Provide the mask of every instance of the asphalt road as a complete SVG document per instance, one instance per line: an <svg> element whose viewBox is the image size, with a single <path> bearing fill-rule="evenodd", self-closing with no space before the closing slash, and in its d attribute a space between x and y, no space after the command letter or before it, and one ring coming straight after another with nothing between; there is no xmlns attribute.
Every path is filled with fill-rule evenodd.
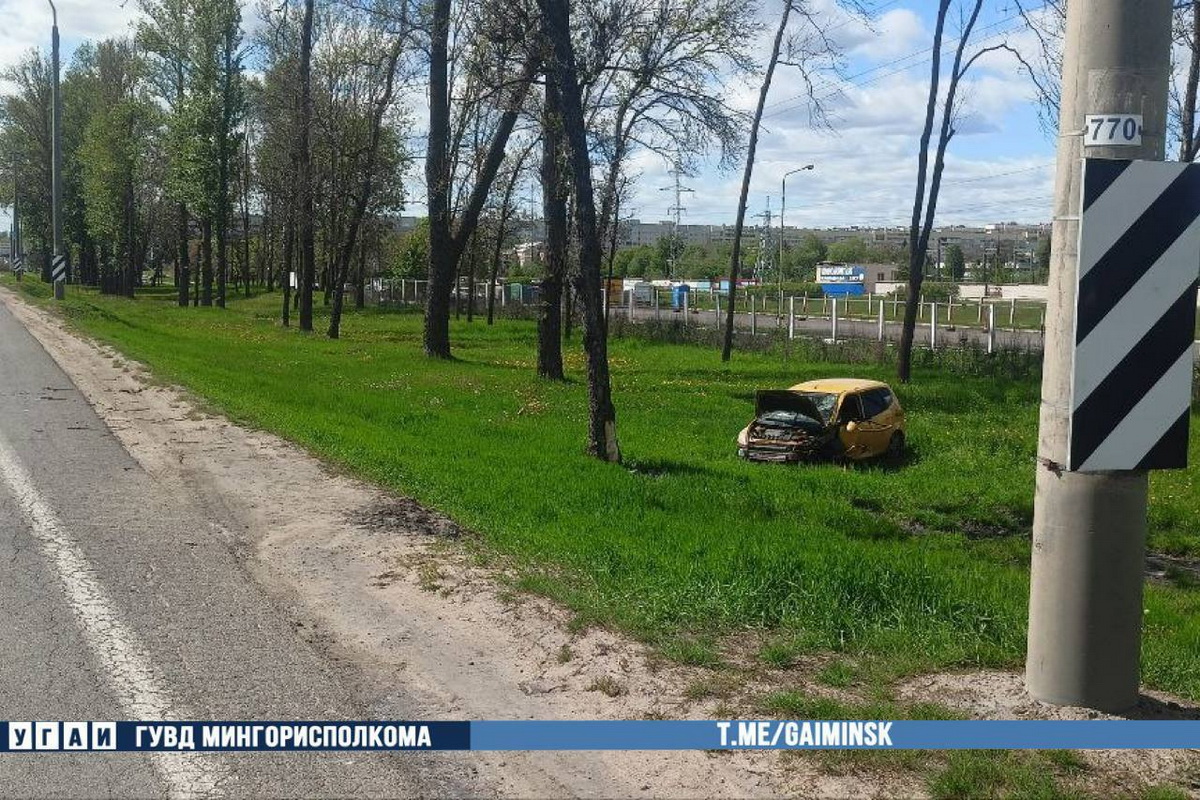
<svg viewBox="0 0 1200 800"><path fill-rule="evenodd" d="M374 716L356 691L357 673L301 638L290 616L255 584L211 522L171 502L123 448L53 360L0 303L0 718L11 720L217 719L222 720L370 719ZM436 755L391 753L227 754L57 754L0 756L0 796L406 796L460 794L453 761ZM420 709L400 702L391 709L421 719Z"/></svg>

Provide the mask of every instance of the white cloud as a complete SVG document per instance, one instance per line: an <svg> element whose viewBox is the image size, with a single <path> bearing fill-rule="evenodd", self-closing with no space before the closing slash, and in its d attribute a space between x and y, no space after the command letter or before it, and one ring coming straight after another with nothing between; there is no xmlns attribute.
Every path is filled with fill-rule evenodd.
<svg viewBox="0 0 1200 800"><path fill-rule="evenodd" d="M781 175L796 167L815 162L816 169L789 178L787 222L814 226L907 224L911 211L917 166L916 152L927 99L929 33L911 8L898 8L871 26L839 28L844 43L860 55L851 81L831 82L816 92L828 104L833 130L812 129L804 86L790 69L782 66L769 97L751 187L749 215L762 213L769 195L773 214L778 214ZM1010 53L994 52L980 58L960 87L962 106L948 155L937 222L968 224L1002 220L1041 221L1050 217L1053 148L1021 111L1033 102L1033 88ZM716 224L733 222L741 179L740 167L725 175L708 167L689 181L705 190L687 198L688 222ZM664 173L639 188L635 202L645 220L665 219L670 200L656 189L667 180ZM736 88L732 100L739 108L752 108L758 87ZM1004 37L979 38L982 45L998 44ZM1009 34L1009 42L1021 47L1020 34Z"/></svg>
<svg viewBox="0 0 1200 800"><path fill-rule="evenodd" d="M137 16L136 5L132 0L123 4L114 0L56 0L61 46L61 61L64 69L70 64L72 51L80 41L128 34L130 22ZM37 48L46 54L50 53L52 18L50 3L33 0L0 0L0 18L5 22L0 28L0 72L17 64L32 49ZM12 87L4 83L0 85L0 91L9 91Z"/></svg>
<svg viewBox="0 0 1200 800"><path fill-rule="evenodd" d="M889 11L870 23L854 19L844 29L834 32L834 38L850 55L867 57L876 60L894 59L927 46L931 36L918 15L912 9L900 8Z"/></svg>

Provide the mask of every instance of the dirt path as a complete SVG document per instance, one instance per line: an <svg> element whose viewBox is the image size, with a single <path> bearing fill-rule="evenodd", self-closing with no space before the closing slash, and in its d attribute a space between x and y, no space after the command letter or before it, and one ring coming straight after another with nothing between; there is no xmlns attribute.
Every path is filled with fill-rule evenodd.
<svg viewBox="0 0 1200 800"><path fill-rule="evenodd" d="M192 504L204 514L250 574L280 601L309 640L362 675L359 691L379 718L520 719L627 719L693 716L700 711L682 695L691 678L688 669L658 664L641 646L605 631L568 632L566 615L546 601L507 593L469 560L467 550L443 535L453 524L407 500L330 471L307 453L275 436L243 428L201 411L181 390L157 384L139 367L108 348L74 335L55 317L0 289L0 297L72 379L131 454L158 483L152 490ZM507 797L616 796L772 796L781 790L769 777L779 761L770 753L520 753L473 754L465 764L475 771L481 792ZM814 773L805 794L844 796L849 789ZM405 708L401 695L420 698L419 708ZM788 766L790 787L797 777L795 764Z"/></svg>

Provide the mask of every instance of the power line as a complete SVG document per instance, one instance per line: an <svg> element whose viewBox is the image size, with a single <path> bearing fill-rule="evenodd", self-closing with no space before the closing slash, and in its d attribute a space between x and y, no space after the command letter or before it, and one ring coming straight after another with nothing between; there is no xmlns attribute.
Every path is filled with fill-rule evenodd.
<svg viewBox="0 0 1200 800"><path fill-rule="evenodd" d="M1055 162L1047 162L1020 169L969 178L943 182L942 187L947 186L964 184L992 180L998 178L1041 170L1049 167L1054 166Z"/></svg>
<svg viewBox="0 0 1200 800"><path fill-rule="evenodd" d="M854 86L856 79L916 57L932 53L933 49L932 45L925 48L855 73L846 77L843 82ZM1020 14L1014 14L988 24L976 30L977 35L991 29L1022 18ZM767 104L767 109L796 100L806 98L808 94L800 94ZM931 57L907 65L899 70L891 72L882 77L904 71L931 61ZM943 55L950 55L961 40L961 36L950 40L950 46L944 51ZM1024 24L1020 24L1009 29L1005 33L1020 29ZM1035 12L1047 6L1043 5L1035 9L1031 9L1029 13ZM992 38L997 34L989 34L988 38Z"/></svg>

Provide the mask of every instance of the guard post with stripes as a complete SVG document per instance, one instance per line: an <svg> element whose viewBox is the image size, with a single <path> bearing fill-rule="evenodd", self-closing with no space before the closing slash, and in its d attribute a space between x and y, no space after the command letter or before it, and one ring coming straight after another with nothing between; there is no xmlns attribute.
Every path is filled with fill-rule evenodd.
<svg viewBox="0 0 1200 800"><path fill-rule="evenodd" d="M1193 367L1198 277L1200 273L1200 164L1132 160L1084 159L1068 450L1068 470L1085 472L1182 468L1186 466Z"/></svg>
<svg viewBox="0 0 1200 800"><path fill-rule="evenodd" d="M51 273L53 282L57 284L66 281L67 273L67 259L65 254L58 254L53 256Z"/></svg>

